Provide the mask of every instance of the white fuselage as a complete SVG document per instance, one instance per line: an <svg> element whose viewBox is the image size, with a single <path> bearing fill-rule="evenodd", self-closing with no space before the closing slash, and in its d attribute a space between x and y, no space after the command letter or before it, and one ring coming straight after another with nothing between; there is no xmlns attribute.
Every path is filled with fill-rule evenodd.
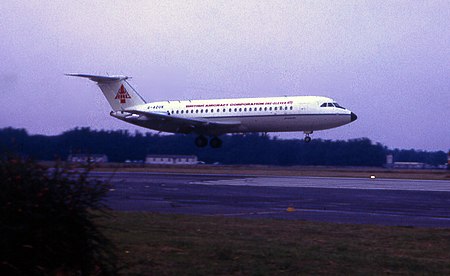
<svg viewBox="0 0 450 276"><path fill-rule="evenodd" d="M228 133L259 132L275 132L302 131L310 133L316 130L329 129L347 124L355 120L356 116L350 111L338 105L330 98L315 96L287 96L283 97L245 98L203 100L169 101L147 103L135 107L135 109L144 112L152 112L190 119L202 119L213 120L217 122L236 122L240 124L223 131L219 130L203 131L196 134L217 135ZM160 121L144 120L139 120L139 116L118 111L111 114L112 116L131 123L156 130L175 133L183 131L170 124L166 124Z"/></svg>
<svg viewBox="0 0 450 276"><path fill-rule="evenodd" d="M166 101L147 103L127 81L128 77L119 75L111 76L106 76L72 73L67 76L86 78L97 83L112 108L110 115L126 122L147 128L163 132L197 134L195 141L196 146L205 147L208 143L206 135L212 136L209 141L211 148L219 148L223 142L217 136L228 133L263 132L275 132L304 131L306 143L312 140L309 136L313 131L328 129L344 125L354 121L358 118L354 113L341 106L329 98L316 96L296 96L200 100L174 101Z"/></svg>

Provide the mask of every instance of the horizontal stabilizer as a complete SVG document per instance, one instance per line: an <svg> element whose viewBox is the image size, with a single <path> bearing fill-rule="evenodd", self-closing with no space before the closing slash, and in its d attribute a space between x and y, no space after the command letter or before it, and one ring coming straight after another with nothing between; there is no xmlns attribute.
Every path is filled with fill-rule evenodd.
<svg viewBox="0 0 450 276"><path fill-rule="evenodd" d="M77 74L70 73L64 75L69 76L78 77L87 78L95 82L99 83L103 82L118 81L125 80L129 78L126 76L119 75L107 76L103 76L84 74Z"/></svg>
<svg viewBox="0 0 450 276"><path fill-rule="evenodd" d="M128 77L120 75L104 76L85 74L72 73L70 74L65 74L66 76L86 78L96 83L102 91L104 95L108 101L114 111L121 110L140 105L145 104L145 100L141 97L127 81Z"/></svg>

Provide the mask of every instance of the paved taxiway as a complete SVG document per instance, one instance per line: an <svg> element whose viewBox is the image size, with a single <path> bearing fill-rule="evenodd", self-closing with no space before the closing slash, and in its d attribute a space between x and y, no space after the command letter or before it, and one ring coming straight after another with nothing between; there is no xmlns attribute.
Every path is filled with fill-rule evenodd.
<svg viewBox="0 0 450 276"><path fill-rule="evenodd" d="M408 226L443 227L450 227L450 181L409 180L346 178L284 177L268 177L233 175L183 174L157 173L92 173L95 177L109 180L113 185L107 201L113 209L128 211L148 211L166 213L198 214L219 216L260 217L313 220L318 221Z"/></svg>

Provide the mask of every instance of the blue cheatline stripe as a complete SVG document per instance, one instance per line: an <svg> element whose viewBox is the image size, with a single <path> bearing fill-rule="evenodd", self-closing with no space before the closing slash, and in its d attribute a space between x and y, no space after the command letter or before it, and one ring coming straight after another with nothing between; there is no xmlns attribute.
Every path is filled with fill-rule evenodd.
<svg viewBox="0 0 450 276"><path fill-rule="evenodd" d="M225 118L230 119L243 118L243 117L247 118L251 118L274 117L278 117L282 116L285 117L306 116L327 116L331 115L336 116L351 116L351 114L284 114L264 115L253 115L233 116L220 116L208 117L204 117L178 116L176 116L181 114L172 115L172 113L170 116L178 117L187 119L191 118L212 119L216 119Z"/></svg>

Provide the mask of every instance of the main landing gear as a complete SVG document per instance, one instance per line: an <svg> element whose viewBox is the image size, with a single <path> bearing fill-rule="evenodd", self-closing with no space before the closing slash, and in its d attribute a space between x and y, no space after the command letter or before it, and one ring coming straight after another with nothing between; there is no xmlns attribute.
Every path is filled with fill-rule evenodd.
<svg viewBox="0 0 450 276"><path fill-rule="evenodd" d="M304 141L305 143L309 143L312 139L311 140L310 134L314 133L312 132L314 131L306 131L304 132L305 134Z"/></svg>
<svg viewBox="0 0 450 276"><path fill-rule="evenodd" d="M208 145L208 140L205 136L201 135L195 139L195 145L198 147L202 148ZM213 148L220 148L222 144L222 140L215 136L209 141L210 146Z"/></svg>

